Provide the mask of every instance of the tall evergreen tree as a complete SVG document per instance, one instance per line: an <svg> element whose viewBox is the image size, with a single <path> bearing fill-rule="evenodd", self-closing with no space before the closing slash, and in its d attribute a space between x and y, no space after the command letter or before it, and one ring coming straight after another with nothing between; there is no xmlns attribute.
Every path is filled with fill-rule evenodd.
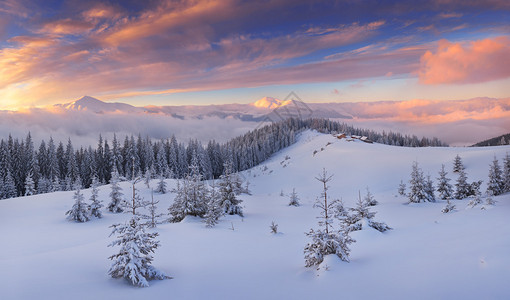
<svg viewBox="0 0 510 300"><path fill-rule="evenodd" d="M6 173L3 185L3 192L4 198L12 198L17 197L17 193L15 184L14 179L10 171L11 170L7 170L7 173Z"/></svg>
<svg viewBox="0 0 510 300"><path fill-rule="evenodd" d="M503 174L504 188L504 192L506 193L510 192L510 156L508 152L507 152L503 162Z"/></svg>
<svg viewBox="0 0 510 300"><path fill-rule="evenodd" d="M238 215L243 216L243 213L241 205L242 200L238 199L236 195L236 184L234 175L232 172L233 167L230 159L224 166L224 174L220 178L220 184L219 182L220 190L221 204L224 209L225 213L231 215L237 214Z"/></svg>
<svg viewBox="0 0 510 300"><path fill-rule="evenodd" d="M467 182L467 176L463 168L458 170L458 177L456 182L455 185L455 192L454 197L457 199L463 199L467 197L471 194L470 191L470 186Z"/></svg>
<svg viewBox="0 0 510 300"><path fill-rule="evenodd" d="M90 201L92 202L90 205L90 215L98 218L102 218L102 214L101 209L103 207L102 202L99 198L98 193L99 193L99 189L98 188L99 184L98 180L96 176L94 176L92 180L91 189L92 187Z"/></svg>
<svg viewBox="0 0 510 300"><path fill-rule="evenodd" d="M499 195L503 193L504 193L505 183L503 179L503 173L496 157L494 155L494 158L492 164L490 165L488 186L487 187L487 192L495 196Z"/></svg>
<svg viewBox="0 0 510 300"><path fill-rule="evenodd" d="M409 182L410 190L408 194L408 198L410 203L419 203L428 201L425 189L425 181L424 177L423 172L419 167L417 161L414 161L412 167L411 178Z"/></svg>
<svg viewBox="0 0 510 300"><path fill-rule="evenodd" d="M219 222L219 218L224 214L224 210L221 204L221 196L216 185L215 181L213 180L208 197L207 202L207 206L206 213L204 217L204 222L206 223L206 227L210 228L215 226Z"/></svg>
<svg viewBox="0 0 510 300"><path fill-rule="evenodd" d="M424 190L426 197L428 202L435 202L434 186L430 175L427 175L427 177L425 181Z"/></svg>

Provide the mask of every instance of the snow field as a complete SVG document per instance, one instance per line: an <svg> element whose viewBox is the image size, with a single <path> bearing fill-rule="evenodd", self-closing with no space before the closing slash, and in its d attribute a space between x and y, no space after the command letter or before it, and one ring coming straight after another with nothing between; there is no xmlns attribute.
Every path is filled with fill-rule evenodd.
<svg viewBox="0 0 510 300"><path fill-rule="evenodd" d="M469 200L453 200L458 210L449 214L440 213L446 202L414 204L404 204L407 200L396 193L401 179L408 182L412 161L417 160L425 175L430 174L435 182L441 164L445 164L453 184L457 176L450 171L456 154L462 157L469 181L484 180L481 190L485 191L489 165L495 156L501 161L510 146L482 148L405 148L336 139L332 136L308 131L301 134L297 143L278 153L263 164L242 173L250 182L251 195L242 195L245 217L225 216L215 228L206 228L199 218L187 217L182 222L158 225L160 246L156 251L153 265L174 279L152 282L149 288L132 287L124 279L112 279L106 274L111 262L107 258L119 249L106 246L112 241L110 225L128 220L129 215L104 212L104 217L85 223L68 222L64 214L73 204L73 192L59 192L0 201L0 299L131 299L158 297L181 299L315 299L320 297L350 299L504 299L510 297L510 287L506 284L510 273L510 225L510 194L493 197L497 205L483 211L478 207L466 209ZM318 211L312 204L321 191L321 185L315 178L323 169L334 175L330 185L329 196L342 199L346 207L353 207L360 191L363 198L367 186L379 203L371 211L377 211L376 220L385 222L394 229L383 234L369 228L350 234L357 242L351 245L351 263L342 262L335 256L327 256L320 269L304 267L303 249L308 240L304 233L316 226ZM155 194L160 212L165 212L173 200L173 193ZM296 188L301 207L287 206L292 188ZM102 186L98 195L108 205L110 186ZM150 191L142 182L136 186L146 200L150 200ZM130 196L130 183L122 182L124 197ZM270 234L271 221L277 222L279 234ZM88 202L91 190L83 190L84 198ZM168 190L175 186L175 180L168 180ZM150 185L155 188L158 180L153 180ZM282 189L286 196L279 196Z"/></svg>

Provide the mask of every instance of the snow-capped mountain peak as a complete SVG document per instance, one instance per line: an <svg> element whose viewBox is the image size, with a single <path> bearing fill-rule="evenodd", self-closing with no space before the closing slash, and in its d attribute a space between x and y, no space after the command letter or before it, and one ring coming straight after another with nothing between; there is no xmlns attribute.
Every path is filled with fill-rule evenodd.
<svg viewBox="0 0 510 300"><path fill-rule="evenodd" d="M58 104L54 106L67 110L84 111L88 111L97 113L112 112L135 112L141 109L128 104L115 102L116 103L108 103L89 96L85 96L75 101L63 104Z"/></svg>
<svg viewBox="0 0 510 300"><path fill-rule="evenodd" d="M260 99L253 103L250 104L253 106L259 108L274 109L278 107L287 105L292 101L290 100L284 101L271 97L264 97Z"/></svg>

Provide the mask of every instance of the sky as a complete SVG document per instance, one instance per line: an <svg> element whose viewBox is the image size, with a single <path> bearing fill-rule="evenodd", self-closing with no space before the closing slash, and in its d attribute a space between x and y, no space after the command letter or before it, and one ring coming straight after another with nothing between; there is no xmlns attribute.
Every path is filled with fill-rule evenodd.
<svg viewBox="0 0 510 300"><path fill-rule="evenodd" d="M379 1L373 0L317 1L281 0L255 1L221 0L215 1L140 1L134 0L116 1L0 0L0 109L9 110L68 102L89 95L105 101L118 101L140 106L159 105L249 103L265 96L283 98L293 90L307 102L344 102L423 99L446 100L486 97L501 98L510 96L510 4L508 0L486 0Z"/></svg>

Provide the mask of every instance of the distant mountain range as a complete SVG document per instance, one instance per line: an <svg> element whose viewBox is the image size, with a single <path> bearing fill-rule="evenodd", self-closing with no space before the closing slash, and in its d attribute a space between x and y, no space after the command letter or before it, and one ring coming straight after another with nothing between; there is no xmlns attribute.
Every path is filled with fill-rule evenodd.
<svg viewBox="0 0 510 300"><path fill-rule="evenodd" d="M272 97L265 97L249 104L195 105L169 106L158 106L150 105L142 107L138 107L123 103L115 102L104 102L89 96L85 96L76 101L64 104L56 104L52 108L76 111L88 111L100 114L116 113L155 114L165 115L180 119L201 119L209 117L232 118L244 121L260 121L267 119L276 121L290 116L299 117L312 117L351 120L386 120L412 122L439 123L447 123L462 120L477 120L503 118L510 116L510 98L497 99L493 98L477 98L466 100L445 101L431 100L389 101L367 102L319 103L306 103L294 100L283 101Z"/></svg>

